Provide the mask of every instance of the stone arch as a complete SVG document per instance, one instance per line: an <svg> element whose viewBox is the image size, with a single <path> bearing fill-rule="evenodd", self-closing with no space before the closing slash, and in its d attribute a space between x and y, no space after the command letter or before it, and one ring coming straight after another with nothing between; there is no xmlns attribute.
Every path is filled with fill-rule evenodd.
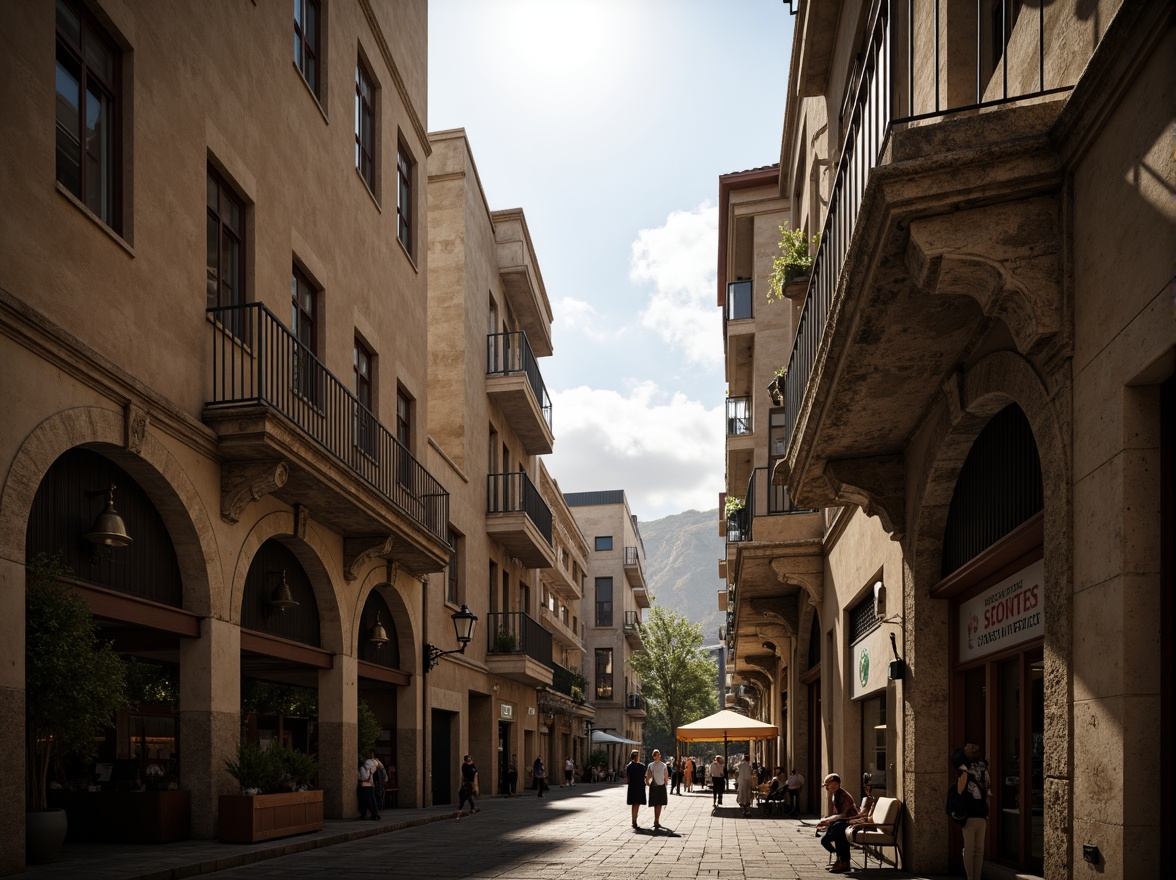
<svg viewBox="0 0 1176 880"><path fill-rule="evenodd" d="M904 544L904 609L908 674L904 682L904 707L906 796L915 808L922 802L938 808L943 773L920 773L921 768L939 767L949 734L948 719L951 658L947 656L948 601L931 598L928 590L941 579L942 545L955 484L975 440L992 417L1010 403L1018 404L1029 422L1040 459L1044 502L1045 600L1045 690L1050 697L1046 709L1046 732L1050 745L1045 754L1046 802L1060 807L1046 817L1046 849L1061 844L1061 826L1069 824L1072 713L1070 660L1072 637L1069 585L1072 567L1070 455L1066 437L1068 383L1062 393L1051 394L1029 361L1013 351L999 351L983 358L969 370L944 383L944 401L936 413L927 444L927 456L912 495L919 502L911 516L912 528ZM913 831L913 855L938 863L942 841Z"/></svg>
<svg viewBox="0 0 1176 880"><path fill-rule="evenodd" d="M149 415L131 406L129 413L85 405L58 412L45 419L27 436L16 453L0 496L0 557L23 562L29 513L38 488L52 464L66 451L82 446L104 454L133 476L153 502L165 523L177 555L184 587L184 609L204 617L210 615L223 594L219 556L211 521L202 499L180 463L163 444L148 431Z"/></svg>
<svg viewBox="0 0 1176 880"><path fill-rule="evenodd" d="M324 585L327 589L314 589L319 614L321 647L334 653L345 653L342 619L338 587L331 575L328 563L330 552L314 527L305 528L305 538L297 537L296 517L292 511L275 511L260 518L250 530L239 550L232 580L231 599L227 609L230 621L240 626L246 578L259 549L269 538L281 538L310 576L312 584Z"/></svg>
<svg viewBox="0 0 1176 880"><path fill-rule="evenodd" d="M393 569L393 584L387 582L385 568L378 566L372 568L363 579L363 584L357 594L349 629L354 653L358 656L359 631L363 609L371 591L378 590L393 618L390 623L394 627L400 650L400 670L410 674L421 674L423 648L413 623L414 619L405 593L401 586L402 579L408 578L410 584L418 583L415 579Z"/></svg>

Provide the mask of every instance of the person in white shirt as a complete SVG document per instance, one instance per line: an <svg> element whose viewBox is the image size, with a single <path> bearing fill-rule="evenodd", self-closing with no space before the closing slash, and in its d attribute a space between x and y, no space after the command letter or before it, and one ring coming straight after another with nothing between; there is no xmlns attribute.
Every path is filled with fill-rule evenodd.
<svg viewBox="0 0 1176 880"><path fill-rule="evenodd" d="M748 817L753 797L753 782L755 776L749 756L745 753L737 767L736 774L737 802L742 809L743 817Z"/></svg>
<svg viewBox="0 0 1176 880"><path fill-rule="evenodd" d="M804 778L796 769L792 769L791 774L786 781L786 793L790 808L790 814L795 814L799 813L799 798L800 792L804 784Z"/></svg>
<svg viewBox="0 0 1176 880"><path fill-rule="evenodd" d="M646 767L646 781L649 786L649 806L654 807L655 816L654 829L660 829L660 817L662 809L668 802L669 769L661 759L661 753L656 748L653 752L653 759Z"/></svg>
<svg viewBox="0 0 1176 880"><path fill-rule="evenodd" d="M564 771L565 785L570 786L573 784L575 767L574 763L570 757L566 757L564 764Z"/></svg>
<svg viewBox="0 0 1176 880"><path fill-rule="evenodd" d="M713 805L722 805L723 792L725 788L725 766L723 757L717 754L711 764L708 771L712 782L713 790Z"/></svg>

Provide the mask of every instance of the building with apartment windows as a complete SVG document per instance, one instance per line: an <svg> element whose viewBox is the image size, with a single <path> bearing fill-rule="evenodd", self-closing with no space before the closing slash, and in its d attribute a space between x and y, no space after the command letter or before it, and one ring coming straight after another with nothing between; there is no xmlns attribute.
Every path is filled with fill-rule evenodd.
<svg viewBox="0 0 1176 880"><path fill-rule="evenodd" d="M535 359L550 354L551 313L521 211L488 211L462 135L426 135L427 7L423 0L220 4L62 0L7 8L0 44L12 75L0 78L0 98L12 136L3 139L0 186L0 351L5 380L0 395L0 710L22 719L25 705L25 567L39 552L59 553L116 652L154 670L174 699L124 711L100 742L98 759L128 786L153 763L189 794L191 836L216 837L219 796L240 791L224 768L242 740L317 753L323 816L354 816L358 718L372 714L380 731L376 750L396 773L391 807L451 801L461 751L474 753L490 787L502 780L501 754L586 753L580 610L588 545L537 456L552 450L550 406ZM0 776L0 874L24 866L24 724L0 728ZM463 654L451 618L465 605L480 619ZM92 768L66 766L64 782L84 788ZM457 260L445 235L459 226L469 239Z"/></svg>
<svg viewBox="0 0 1176 880"><path fill-rule="evenodd" d="M942 814L951 750L967 741L981 745L991 763L994 786L986 835L986 876L1037 875L1051 878L1157 876L1170 807L1148 808L1129 794L1134 767L1165 780L1170 774L1171 709L1174 324L1171 103L1157 99L1173 82L1173 11L1162 2L1113 3L1095 13L1066 4L1035 6L1002 0L971 6L847 2L798 4L776 192L794 227L821 237L804 291L784 296L793 312L778 403L753 424L755 454L774 459L770 482L813 522L812 534L765 535L760 508L731 518L727 559L734 680L765 694L758 706L784 729L779 752L815 780L832 769L851 781L867 770L903 803L903 859L918 872L959 871L961 833ZM720 244L720 284L740 282L739 194L748 174L720 179L728 228ZM758 358L761 312L727 316L728 381L740 365L732 324L748 322ZM764 625L779 623L782 640L765 638ZM727 461L742 453L732 435Z"/></svg>
<svg viewBox="0 0 1176 880"><path fill-rule="evenodd" d="M590 547L583 605L586 621L584 665L589 697L595 708L595 729L622 738L640 742L647 709L636 673L629 667L628 658L635 652L643 650L642 631L642 611L651 606L644 573L645 552L636 518L631 512L623 490L589 492L565 493L564 498ZM618 751L612 758L620 760Z"/></svg>
<svg viewBox="0 0 1176 880"><path fill-rule="evenodd" d="M467 605L482 621L478 642L431 672L425 697L429 705L433 803L452 802L456 779L441 776L468 752L481 769L489 791L499 791L514 757L523 780L537 755L550 764L585 749L585 720L591 719L580 670L583 642L578 630L587 545L540 457L552 450L551 406L538 360L551 354L551 308L523 213L519 210L490 211L464 130L432 132L428 177L430 465L450 489L450 527L455 550L448 593L431 598L428 628L448 629L450 615Z"/></svg>

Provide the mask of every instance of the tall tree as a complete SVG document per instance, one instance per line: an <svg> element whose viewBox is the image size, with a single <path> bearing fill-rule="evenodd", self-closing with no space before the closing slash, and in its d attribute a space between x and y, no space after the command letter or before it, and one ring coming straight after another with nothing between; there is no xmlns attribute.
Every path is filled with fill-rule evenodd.
<svg viewBox="0 0 1176 880"><path fill-rule="evenodd" d="M655 728L664 725L673 740L678 726L712 714L718 710L716 697L718 676L717 666L703 649L703 635L699 626L688 621L682 614L655 606L641 627L645 651L632 654L628 663L640 679L643 694L646 698Z"/></svg>

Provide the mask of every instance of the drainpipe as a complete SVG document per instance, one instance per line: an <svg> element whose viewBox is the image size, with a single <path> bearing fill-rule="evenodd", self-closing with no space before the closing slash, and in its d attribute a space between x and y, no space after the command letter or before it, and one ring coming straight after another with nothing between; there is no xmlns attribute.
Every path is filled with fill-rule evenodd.
<svg viewBox="0 0 1176 880"><path fill-rule="evenodd" d="M429 690L427 685L428 661L424 654L424 645L428 643L428 616L427 593L429 582L428 574L421 577L422 585L422 617L419 659L422 664L421 680L422 694L422 729L421 766L422 806L430 806L429 799L430 788L427 779L428 758L430 746L428 732L429 698Z"/></svg>

